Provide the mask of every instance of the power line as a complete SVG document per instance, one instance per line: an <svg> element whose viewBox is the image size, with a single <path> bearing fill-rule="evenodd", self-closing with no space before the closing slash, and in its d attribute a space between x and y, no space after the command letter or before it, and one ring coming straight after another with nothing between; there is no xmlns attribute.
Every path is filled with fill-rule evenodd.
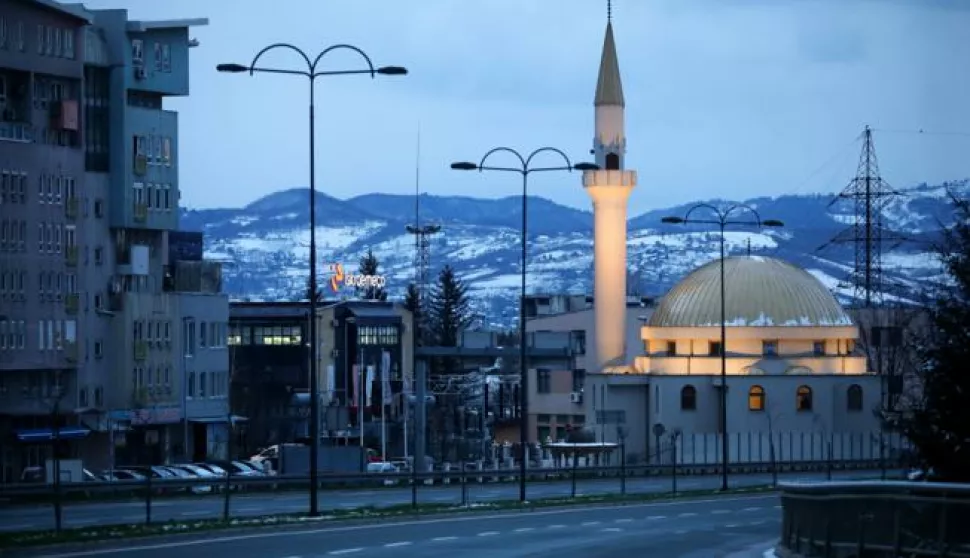
<svg viewBox="0 0 970 558"><path fill-rule="evenodd" d="M905 134L912 135L935 136L965 137L970 138L970 132L960 131L936 131L921 129L893 129L873 128L872 131L882 133Z"/></svg>

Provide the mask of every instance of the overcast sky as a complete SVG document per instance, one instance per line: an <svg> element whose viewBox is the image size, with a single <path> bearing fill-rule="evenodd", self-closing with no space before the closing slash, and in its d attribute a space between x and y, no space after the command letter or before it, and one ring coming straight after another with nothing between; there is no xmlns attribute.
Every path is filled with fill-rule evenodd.
<svg viewBox="0 0 970 558"><path fill-rule="evenodd" d="M493 146L527 150L551 144L578 160L587 159L592 137L594 89L605 24L606 0L126 0L94 0L88 7L129 7L130 17L143 19L210 18L210 26L191 31L201 44L191 55L191 96L167 104L180 112L182 202L189 207L239 206L277 190L307 184L307 87L299 77L216 74L217 62L248 63L261 47L286 40L315 53L334 43L350 43L363 49L377 65L405 65L412 73L406 77L334 77L317 83L317 189L342 198L368 192L413 193L418 129L421 135L421 189L430 193L493 196L516 195L520 183L512 176L464 174L447 169L452 160L477 159ZM704 198L838 191L851 177L859 154L858 134L866 123L878 130L875 137L884 177L895 187L970 177L970 0L614 0L614 24L627 105L628 167L639 171L639 185L631 200L631 212ZM532 192L572 206L590 207L577 175L536 178ZM362 63L354 54L335 52L323 62L324 69L358 69ZM281 51L263 58L266 65L299 68L300 59Z"/></svg>

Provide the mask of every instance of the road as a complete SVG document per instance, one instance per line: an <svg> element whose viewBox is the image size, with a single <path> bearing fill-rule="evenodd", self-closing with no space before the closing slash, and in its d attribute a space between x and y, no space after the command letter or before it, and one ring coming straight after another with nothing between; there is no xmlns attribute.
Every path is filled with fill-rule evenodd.
<svg viewBox="0 0 970 558"><path fill-rule="evenodd" d="M568 509L394 521L382 520L372 523L342 526L241 532L219 535L200 535L167 540L116 542L94 548L58 551L53 550L13 553L12 557L77 558L92 556L114 556L118 558L169 558L177 554L180 558L331 558L336 556L390 558L461 558L524 557L589 558L627 556L662 556L666 558L762 557L778 537L780 526L779 498L775 495L740 497L727 496L702 500Z"/></svg>
<svg viewBox="0 0 970 558"><path fill-rule="evenodd" d="M64 527L86 527L101 525L143 523L145 519L145 505L143 501L84 503L70 502L63 506ZM362 490L328 490L320 492L321 510L350 509L371 506L376 507L409 504L412 500L411 487ZM231 495L231 514L236 517L299 513L308 510L307 494L295 492L270 493ZM220 496L202 496L191 498L167 498L154 500L152 506L152 521L182 520L186 521L222 517L224 499ZM20 531L53 529L54 519L51 504L29 507L8 507L0 510L0 531ZM518 484L486 484L468 483L467 488L468 502L483 502L518 499ZM461 504L461 484L443 486L418 486L418 503L445 504ZM571 496L571 482L530 483L527 494L531 500ZM671 478L639 477L626 482L627 493L670 493ZM577 495L616 494L620 492L620 479L577 481ZM690 476L678 478L677 489L689 491L720 488L720 476ZM730 482L732 487L764 485L773 481L770 474L731 475ZM808 480L825 480L826 474L794 473L779 475L779 481ZM833 480L845 480L874 477L872 471L833 472Z"/></svg>

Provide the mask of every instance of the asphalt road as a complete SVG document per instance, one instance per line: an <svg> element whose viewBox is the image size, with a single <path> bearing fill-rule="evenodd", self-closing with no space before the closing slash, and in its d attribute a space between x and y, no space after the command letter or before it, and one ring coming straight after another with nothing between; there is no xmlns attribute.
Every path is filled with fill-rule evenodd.
<svg viewBox="0 0 970 558"><path fill-rule="evenodd" d="M149 558L223 558L328 558L336 556L392 558L489 558L496 557L615 558L622 555L674 558L749 557L761 558L777 539L780 527L779 498L774 495L743 497L721 497L702 500L553 510L398 521L383 520L365 524L285 530L253 531L165 540L120 542L83 550L21 552L11 556L57 558L107 556Z"/></svg>
<svg viewBox="0 0 970 558"><path fill-rule="evenodd" d="M86 527L100 525L144 523L146 515L144 501L83 503L72 502L63 506L64 527ZM236 517L299 513L308 510L308 495L294 492L231 495L231 514ZM411 487L351 491L320 491L319 501L322 510L350 509L368 506L376 507L409 504L412 500ZM158 522L177 520L187 521L222 517L224 499L219 495L176 499L168 498L152 500L152 520ZM33 507L11 507L0 509L0 531L22 531L52 529L54 525L53 505L40 505ZM518 499L518 484L486 484L468 483L467 488L467 502L483 502ZM418 486L418 503L447 504L461 504L461 484L442 486ZM671 478L644 477L626 481L626 493L670 493ZM527 493L530 499L570 497L571 482L530 483ZM620 492L620 479L577 481L577 495L616 494ZM678 478L678 490L718 489L720 485L720 476L690 476ZM730 482L732 487L764 485L773 481L770 474L731 475ZM779 475L779 481L808 480L825 480L826 474L796 473ZM833 480L845 480L874 477L871 471L833 473Z"/></svg>

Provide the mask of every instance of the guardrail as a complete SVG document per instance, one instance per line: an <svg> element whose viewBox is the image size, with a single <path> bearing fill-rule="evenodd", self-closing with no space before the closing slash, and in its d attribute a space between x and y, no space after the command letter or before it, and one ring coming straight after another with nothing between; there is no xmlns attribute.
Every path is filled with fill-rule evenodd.
<svg viewBox="0 0 970 558"><path fill-rule="evenodd" d="M59 485L37 484L0 486L0 499L11 505L53 504L55 530L62 528L64 508L67 502L139 501L144 503L144 522L149 525L153 520L153 502L163 497L190 497L201 492L222 494L205 500L222 500L221 515L224 521L233 516L231 501L243 493L278 492L287 490L308 492L311 488L309 475L288 475L253 477L233 475L217 479L149 479L138 481L63 483ZM420 491L435 491L434 502L447 500L455 505L469 505L476 486L518 482L518 469L436 471L421 473L320 473L317 489L343 489L353 494L374 493L373 489L398 487L397 497L375 497L372 506L407 505L407 496L401 490L410 491L410 505L416 509L421 501ZM600 494L628 495L628 481L632 492L677 495L679 478L694 476L689 473L720 473L717 469L671 466L621 466L607 467L569 467L557 469L530 469L526 480L539 492L532 492L540 498L572 498L593 487ZM884 462L826 463L808 462L801 464L737 464L729 467L729 473L751 480L736 482L743 486L776 484L778 472L827 472L828 479L837 470L875 469ZM771 474L770 478L745 476L745 473ZM494 489L489 489L492 499L499 497ZM504 500L515 499L514 489ZM657 480L669 482L666 486Z"/></svg>
<svg viewBox="0 0 970 558"><path fill-rule="evenodd" d="M929 556L955 558L970 557L970 485L895 481L883 482L854 481L850 482L780 483L783 512L781 539L775 553L781 558L848 557L859 558L893 558Z"/></svg>

